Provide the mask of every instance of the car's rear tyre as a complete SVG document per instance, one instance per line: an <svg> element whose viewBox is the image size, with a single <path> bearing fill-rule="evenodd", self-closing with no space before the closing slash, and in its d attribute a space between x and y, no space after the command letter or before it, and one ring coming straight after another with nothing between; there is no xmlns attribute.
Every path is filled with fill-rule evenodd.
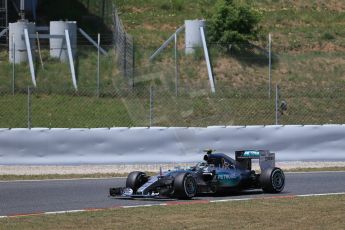
<svg viewBox="0 0 345 230"><path fill-rule="evenodd" d="M196 181L193 176L189 173L179 173L174 179L174 197L181 199L190 199L194 197L197 193L197 185Z"/></svg>
<svg viewBox="0 0 345 230"><path fill-rule="evenodd" d="M259 180L260 180L260 184L264 192L273 193L279 193L283 191L285 184L285 176L283 171L279 168L278 168L274 167L276 168L271 168L266 170L261 173Z"/></svg>
<svg viewBox="0 0 345 230"><path fill-rule="evenodd" d="M129 188L130 188L134 191L132 192L136 192L138 189L139 188L148 181L148 179L147 175L143 172L138 171L134 171L129 174L126 181L126 187Z"/></svg>

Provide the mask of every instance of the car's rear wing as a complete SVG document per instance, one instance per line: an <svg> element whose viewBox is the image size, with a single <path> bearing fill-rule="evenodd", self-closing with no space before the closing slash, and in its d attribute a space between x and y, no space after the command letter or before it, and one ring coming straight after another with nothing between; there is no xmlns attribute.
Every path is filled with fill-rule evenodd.
<svg viewBox="0 0 345 230"><path fill-rule="evenodd" d="M263 171L268 168L274 168L275 166L275 153L272 153L268 150L243 150L241 151L236 151L235 154L235 158L237 163L240 167L245 168L251 170L252 166L252 159L259 159L259 165L261 169L261 171Z"/></svg>

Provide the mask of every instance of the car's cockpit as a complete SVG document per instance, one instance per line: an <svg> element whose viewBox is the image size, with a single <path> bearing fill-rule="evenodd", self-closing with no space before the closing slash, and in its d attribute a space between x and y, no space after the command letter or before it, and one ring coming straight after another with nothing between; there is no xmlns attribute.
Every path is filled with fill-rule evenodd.
<svg viewBox="0 0 345 230"><path fill-rule="evenodd" d="M209 165L214 165L214 167L221 168L234 168L236 164L235 160L226 155L221 153L216 153L218 154L208 154L204 156L204 161Z"/></svg>

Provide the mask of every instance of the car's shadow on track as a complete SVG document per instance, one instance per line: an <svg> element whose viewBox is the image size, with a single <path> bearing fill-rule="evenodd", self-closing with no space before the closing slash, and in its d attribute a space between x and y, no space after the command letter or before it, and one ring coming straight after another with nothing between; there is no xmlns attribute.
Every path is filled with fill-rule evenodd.
<svg viewBox="0 0 345 230"><path fill-rule="evenodd" d="M160 201L160 202L175 201L179 199L171 198L157 198L159 197L155 198L138 198L128 197L124 197L118 196L120 197L115 197L109 196L109 198L116 200L126 200L131 201L135 200L139 201L137 200L148 201L157 201L155 202Z"/></svg>
<svg viewBox="0 0 345 230"><path fill-rule="evenodd" d="M199 194L195 197L191 199L192 201L205 200L209 200L217 198L233 198L235 199L240 197L244 197L248 198L248 196L252 198L260 198L264 197L261 195L268 195L269 197L285 195L290 194L289 192L273 193L265 193L261 190L247 190L242 191L220 192L213 194ZM109 197L111 198L117 200L115 199L124 200L129 200L127 201L133 200L152 201L159 202L180 201L189 201L187 200L182 200L175 198L164 197L158 198L136 198L124 197L118 196L120 197Z"/></svg>

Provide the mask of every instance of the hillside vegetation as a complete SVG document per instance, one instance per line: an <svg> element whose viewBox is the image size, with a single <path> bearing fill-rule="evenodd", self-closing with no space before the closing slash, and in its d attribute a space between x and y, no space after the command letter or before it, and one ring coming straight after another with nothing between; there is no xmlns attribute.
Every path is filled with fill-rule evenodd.
<svg viewBox="0 0 345 230"><path fill-rule="evenodd" d="M285 99L289 104L287 113L279 120L279 124L312 124L345 123L343 115L345 96L343 88L345 81L345 2L333 0L297 0L293 1L281 0L236 0L240 4L250 4L262 17L260 24L262 30L258 41L240 52L232 50L226 52L217 44L209 44L210 51L217 88L217 95L210 95L207 71L202 49L197 49L194 55L184 55L184 34L178 37L179 65L179 96L175 95L175 63L173 46L171 45L151 63L148 58L186 19L209 18L212 14L215 4L215 0L197 0L193 1L171 0L115 0L126 30L133 36L135 44L135 62L134 90L128 89L126 81L118 70L110 32L102 34L103 47L107 49L109 54L101 57L100 97L96 98L97 53L95 48L81 40L78 44L78 56L76 63L78 77L79 91L74 93L67 63L62 63L49 57L47 43L42 43L44 68L36 57L36 69L38 88L32 95L31 118L28 114L26 90L22 90L32 83L27 63L15 66L15 95L11 96L12 74L12 65L8 63L7 47L2 47L0 54L0 127L26 127L30 119L32 127L101 127L124 126L147 126L151 125L168 126L244 125L275 124L275 110L274 97L268 98L268 59L267 55L268 33L272 33L273 45L272 90L277 82L280 86L281 99ZM61 18L67 18L71 20L83 20L83 26L89 26L83 19L97 18L81 4L72 4L81 8L73 15L70 8L63 16L64 10L53 9L61 14ZM107 30L104 23L100 28L93 24L87 29L94 39L98 29ZM55 20L59 16L50 14ZM154 93L148 89L153 85Z"/></svg>
<svg viewBox="0 0 345 230"><path fill-rule="evenodd" d="M345 60L343 56L345 49L345 2L333 0L297 0L293 1L279 0L236 0L240 4L245 3L250 5L262 16L260 40L244 52L221 52L217 44L209 44L216 80L219 87L235 87L267 85L268 79L268 60L267 56L268 34L272 34L273 41L272 48L274 56L272 73L273 83L280 83L283 87L331 85L345 82ZM138 87L142 86L141 82L150 83L153 77L158 84L173 85L175 63L172 45L151 64L147 59L186 19L211 18L215 3L215 0L197 0L193 1L171 0L115 0L116 4L127 31L134 37L136 53L135 78ZM113 54L111 43L111 24L107 29L99 23L100 18L94 16L81 4L81 0L79 4L65 0L57 5L54 1L45 1L54 3L53 10L47 3L42 5L39 12L42 16L39 23L46 23L50 20L66 19L79 21L79 25L86 30L95 38L98 32L102 32L102 40L110 54ZM208 86L207 73L202 50L198 50L194 56L184 56L184 34L179 36L180 87L195 88L204 88ZM43 51L43 60L46 64L46 69L41 68L38 57L36 61L37 80L40 86L45 88L60 87L64 88L70 84L69 67L50 59L48 53ZM80 87L96 87L96 50L84 40L79 40L78 58L76 63ZM123 79L116 68L114 54L101 59L101 86L108 88L119 87L117 83ZM6 47L0 47L3 52L0 53L0 82L2 87L11 85L12 66L8 64ZM29 70L26 64L16 67L16 87L25 87L30 83ZM98 20L96 24L87 22L93 19ZM107 18L106 23L112 22ZM43 42L43 49L47 48Z"/></svg>
<svg viewBox="0 0 345 230"><path fill-rule="evenodd" d="M272 33L273 41L273 52L276 56L273 73L273 81L287 87L291 85L305 86L343 83L345 79L345 60L342 55L345 50L345 1L305 0L288 1L282 0L243 0L237 2L249 4L263 16L260 24L262 28L261 40L257 45L263 49L267 48L268 33ZM126 1L115 1L121 11L121 16L128 30L134 37L140 53L138 55L143 58L140 62L143 66L147 65L145 58L157 48L187 19L206 18L212 14L214 1L208 0L185 1L171 0L157 1L153 0L143 1L130 0ZM247 53L220 55L214 44L210 44L210 48L214 49L212 55L215 74L219 85L236 86L261 85L267 83L268 73L268 60L266 56L254 51ZM201 57L194 58L181 56L181 77L192 85L199 81L207 85L207 73ZM159 60L167 67L173 66L171 49L165 52L169 58ZM180 51L183 52L184 40L182 35L179 42Z"/></svg>
<svg viewBox="0 0 345 230"><path fill-rule="evenodd" d="M274 40L274 44L282 50L297 50L297 48L301 48L300 52L317 50L317 44L325 42L338 46L344 46L345 25L345 2L334 0L297 0L293 1L279 0L237 0L240 2L249 4L255 9L262 14L262 20L261 25L265 34L272 33ZM154 0L117 0L116 3L121 10L123 19L130 33L134 35L138 44L148 46L161 44L176 28L183 24L185 19L191 19L204 18L211 14L214 6L214 0L198 0L192 1L164 0L160 1Z"/></svg>

